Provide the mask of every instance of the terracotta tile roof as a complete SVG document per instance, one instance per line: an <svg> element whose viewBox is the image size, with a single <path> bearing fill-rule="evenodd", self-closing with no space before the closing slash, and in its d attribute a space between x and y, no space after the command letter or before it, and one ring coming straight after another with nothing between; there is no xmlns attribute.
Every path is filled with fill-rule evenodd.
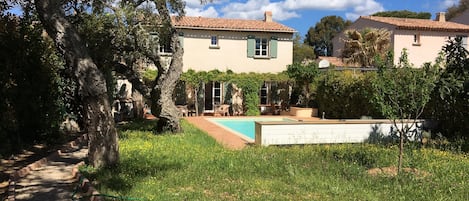
<svg viewBox="0 0 469 201"><path fill-rule="evenodd" d="M361 16L360 18L388 24L393 25L397 27L397 29L412 30L417 30L440 31L444 31L465 32L469 32L469 25L466 25L447 21L443 22L426 19L420 19L402 18L388 17L366 16Z"/></svg>
<svg viewBox="0 0 469 201"><path fill-rule="evenodd" d="M217 30L242 31L271 32L292 33L297 32L291 28L276 22L266 22L262 20L251 20L235 19L215 18L195 17L191 17L185 16L178 20L174 16L172 19L174 24L176 28L202 29Z"/></svg>

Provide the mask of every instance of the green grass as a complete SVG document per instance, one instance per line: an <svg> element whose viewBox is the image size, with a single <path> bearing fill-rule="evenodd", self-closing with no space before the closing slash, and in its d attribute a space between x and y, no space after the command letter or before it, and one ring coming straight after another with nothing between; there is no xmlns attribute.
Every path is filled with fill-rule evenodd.
<svg viewBox="0 0 469 201"><path fill-rule="evenodd" d="M391 166L397 163L397 148L365 144L321 145L269 147L252 146L238 151L228 150L219 145L208 135L183 121L184 134L153 135L146 129L140 130L130 127L125 128L130 130L122 131L120 142L121 164L115 169L95 171L89 169L83 169L86 175L98 181L97 187L101 193L119 196L124 196L146 200L469 200L469 159L463 155L431 149L410 150L406 152L404 165L430 173L426 177L405 173L397 177L369 176L366 171L370 168Z"/></svg>

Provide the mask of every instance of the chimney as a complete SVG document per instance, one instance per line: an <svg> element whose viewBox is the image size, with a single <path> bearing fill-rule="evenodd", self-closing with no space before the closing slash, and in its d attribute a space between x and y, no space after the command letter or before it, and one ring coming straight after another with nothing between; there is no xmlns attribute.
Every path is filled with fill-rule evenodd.
<svg viewBox="0 0 469 201"><path fill-rule="evenodd" d="M445 12L438 12L437 14L436 12L436 17L435 21L441 22L445 22L446 21L445 16Z"/></svg>
<svg viewBox="0 0 469 201"><path fill-rule="evenodd" d="M270 11L266 11L264 15L265 17L264 21L267 22L273 22L272 17L272 12Z"/></svg>

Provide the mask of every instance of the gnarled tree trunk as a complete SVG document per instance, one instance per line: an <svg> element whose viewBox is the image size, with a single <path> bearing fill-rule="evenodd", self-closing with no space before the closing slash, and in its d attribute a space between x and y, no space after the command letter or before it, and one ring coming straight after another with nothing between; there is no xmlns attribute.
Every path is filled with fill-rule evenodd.
<svg viewBox="0 0 469 201"><path fill-rule="evenodd" d="M157 130L159 132L168 131L173 132L177 132L181 131L180 123L179 112L175 105L173 98L174 90L182 72L182 58L183 52L182 48L177 47L173 53L171 62L169 68L162 67L161 70L158 70L158 75L156 79L156 83L151 93L152 105L152 112L155 111L155 115L158 117ZM173 33L172 40L178 41L177 33Z"/></svg>
<svg viewBox="0 0 469 201"><path fill-rule="evenodd" d="M118 146L118 139L116 130L107 93L106 82L104 76L90 57L85 46L74 27L68 21L62 8L62 1L52 0L36 0L35 5L41 21L47 32L54 40L55 44L58 49L64 56L68 67L71 68L72 76L77 80L79 89L79 94L84 106L84 116L85 128L88 133L89 139L89 150L88 157L91 165L98 168L117 164L119 159Z"/></svg>
<svg viewBox="0 0 469 201"><path fill-rule="evenodd" d="M163 24L163 27L169 30L171 41L171 45L173 52L171 62L169 68L159 65L158 74L156 81L151 93L152 104L151 108L155 115L159 118L156 128L158 132L169 131L174 133L181 131L179 113L175 105L173 98L173 94L177 83L181 75L183 66L182 60L183 50L179 43L177 30L172 25L171 20L166 3L156 2L157 9Z"/></svg>

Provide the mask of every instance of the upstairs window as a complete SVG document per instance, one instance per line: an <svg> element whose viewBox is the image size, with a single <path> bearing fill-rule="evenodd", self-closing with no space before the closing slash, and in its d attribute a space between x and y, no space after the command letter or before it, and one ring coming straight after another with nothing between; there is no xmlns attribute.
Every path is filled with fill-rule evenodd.
<svg viewBox="0 0 469 201"><path fill-rule="evenodd" d="M277 51L278 41L277 37L273 36L269 38L266 38L256 37L250 34L247 38L247 57L252 58L257 58L266 59L277 58Z"/></svg>
<svg viewBox="0 0 469 201"><path fill-rule="evenodd" d="M413 39L413 45L418 46L420 46L421 42L420 44L420 33L416 33L418 34L414 34Z"/></svg>
<svg viewBox="0 0 469 201"><path fill-rule="evenodd" d="M162 44L158 45L159 47L159 52L157 53L171 53L172 51L170 47L170 44L165 44L161 45Z"/></svg>
<svg viewBox="0 0 469 201"><path fill-rule="evenodd" d="M170 39L169 37L161 38L160 37L157 33L150 33L150 38L152 45L156 45L153 47L155 47L158 54L172 53L172 51Z"/></svg>
<svg viewBox="0 0 469 201"><path fill-rule="evenodd" d="M262 57L267 57L268 55L268 40L265 38L256 38L255 41L256 41L255 50L255 56Z"/></svg>
<svg viewBox="0 0 469 201"><path fill-rule="evenodd" d="M216 36L211 36L211 46L218 46L218 37Z"/></svg>
<svg viewBox="0 0 469 201"><path fill-rule="evenodd" d="M212 49L218 49L219 47L219 45L218 36L214 35L213 34L210 38L210 46L208 46Z"/></svg>

